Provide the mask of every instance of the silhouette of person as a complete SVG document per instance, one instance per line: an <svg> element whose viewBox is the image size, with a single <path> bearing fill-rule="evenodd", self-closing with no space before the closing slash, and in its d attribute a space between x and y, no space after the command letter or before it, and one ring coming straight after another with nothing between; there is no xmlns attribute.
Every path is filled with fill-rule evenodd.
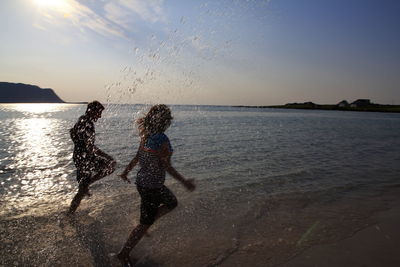
<svg viewBox="0 0 400 267"><path fill-rule="evenodd" d="M116 162L112 157L101 150L95 145L95 129L94 124L101 116L104 107L99 101L94 101L88 104L85 114L80 117L74 127L70 129L70 136L74 143L73 160L77 170L78 191L71 203L68 213L73 215L85 195L90 196L89 189L89 185L110 174L115 171Z"/></svg>
<svg viewBox="0 0 400 267"><path fill-rule="evenodd" d="M130 182L127 175L138 162L140 166L136 179L136 186L141 198L140 215L140 223L133 229L121 251L117 255L117 257L125 267L132 265L129 258L130 252L134 247L146 233L149 228L157 219L171 211L177 206L178 202L174 195L164 184L166 172L185 186L189 191L193 191L195 188L194 180L185 178L171 165L172 147L168 138L163 132L170 126L172 118L170 110L166 105L155 105L149 111L145 117L141 118L137 121L141 141L136 155L131 161L120 176L123 179Z"/></svg>

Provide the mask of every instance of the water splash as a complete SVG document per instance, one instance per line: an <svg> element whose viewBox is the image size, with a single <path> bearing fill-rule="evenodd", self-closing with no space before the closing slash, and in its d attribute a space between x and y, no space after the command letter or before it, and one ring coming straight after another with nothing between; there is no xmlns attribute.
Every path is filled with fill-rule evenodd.
<svg viewBox="0 0 400 267"><path fill-rule="evenodd" d="M149 34L147 40L144 44L133 43L129 51L132 64L121 67L120 76L116 81L106 85L107 103L140 103L144 104L165 103L178 103L190 96L195 105L201 91L202 83L208 79L206 70L209 64L217 65L225 59L232 56L237 47L243 40L237 28L250 16L261 21L264 14L257 14L256 10L265 10L270 1L238 1L224 0L222 1L205 1L196 6L192 12L196 15L183 14L170 21L162 32L156 31Z"/></svg>

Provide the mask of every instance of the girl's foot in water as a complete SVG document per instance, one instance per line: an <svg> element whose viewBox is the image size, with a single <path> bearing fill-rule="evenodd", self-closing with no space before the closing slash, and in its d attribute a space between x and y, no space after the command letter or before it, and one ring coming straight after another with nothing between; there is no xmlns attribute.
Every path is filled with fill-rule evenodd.
<svg viewBox="0 0 400 267"><path fill-rule="evenodd" d="M89 191L89 188L85 193L85 197L86 195L89 199L92 195Z"/></svg>
<svg viewBox="0 0 400 267"><path fill-rule="evenodd" d="M125 256L120 254L119 252L116 256L117 258L121 263L123 267L133 267L134 265L134 264L129 257L130 256Z"/></svg>

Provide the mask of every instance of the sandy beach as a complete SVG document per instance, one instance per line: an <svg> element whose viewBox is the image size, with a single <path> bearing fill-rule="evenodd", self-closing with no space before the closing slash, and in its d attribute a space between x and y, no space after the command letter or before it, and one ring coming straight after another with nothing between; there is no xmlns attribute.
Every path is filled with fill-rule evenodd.
<svg viewBox="0 0 400 267"><path fill-rule="evenodd" d="M392 188L383 192L363 193L327 200L320 196L290 197L259 200L251 205L245 212L239 212L239 204L233 203L229 210L223 211L213 208L209 203L199 202L199 198L186 199L175 213L168 216L153 227L149 234L132 252L131 258L137 262L136 266L289 266L398 266L400 262L399 243L400 207L399 188ZM126 199L133 196L121 195L113 206L121 209L112 209L95 196L84 202L81 210L72 219L67 219L60 208L59 213L48 216L26 216L2 221L0 233L2 246L0 266L119 266L119 262L113 256L121 246L130 230L137 222L137 205L126 205ZM225 216L215 216L219 213Z"/></svg>
<svg viewBox="0 0 400 267"><path fill-rule="evenodd" d="M370 226L357 232L353 236L334 243L314 246L306 250L298 256L281 265L287 267L305 267L314 266L329 267L340 266L344 267L357 266L378 266L393 267L400 266L400 201L397 200L390 209L376 214L372 218L377 221Z"/></svg>

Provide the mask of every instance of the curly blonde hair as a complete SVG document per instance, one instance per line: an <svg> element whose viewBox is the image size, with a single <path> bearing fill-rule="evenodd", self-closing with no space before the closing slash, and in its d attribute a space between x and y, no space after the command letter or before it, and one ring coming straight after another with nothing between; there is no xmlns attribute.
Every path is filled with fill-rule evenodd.
<svg viewBox="0 0 400 267"><path fill-rule="evenodd" d="M138 119L136 122L138 126L139 132L140 137L145 140L151 135L158 133L163 133L170 125L173 118L171 115L171 112L168 106L163 104L159 104L151 107L147 114L143 117Z"/></svg>

